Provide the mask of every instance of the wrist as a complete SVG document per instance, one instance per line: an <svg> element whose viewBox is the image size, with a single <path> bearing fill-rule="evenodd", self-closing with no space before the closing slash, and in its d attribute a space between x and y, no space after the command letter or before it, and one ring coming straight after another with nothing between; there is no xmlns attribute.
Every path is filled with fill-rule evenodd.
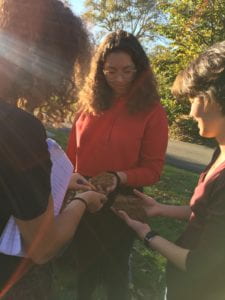
<svg viewBox="0 0 225 300"><path fill-rule="evenodd" d="M78 201L82 203L85 207L85 210L89 209L88 208L88 203L86 199L84 198L86 197L81 197L77 196L75 197L70 201Z"/></svg>
<svg viewBox="0 0 225 300"><path fill-rule="evenodd" d="M70 201L66 203L66 206L65 204L63 208L62 206L61 212L73 211L77 213L78 211L82 211L82 214L87 210L86 205L84 202L85 201L80 200L80 202L78 199L74 198L75 199L70 199Z"/></svg>
<svg viewBox="0 0 225 300"><path fill-rule="evenodd" d="M114 189L116 189L120 186L122 182L121 183L121 178L118 173L119 172L111 171L106 172L109 173L113 175L116 179L116 188Z"/></svg>
<svg viewBox="0 0 225 300"><path fill-rule="evenodd" d="M159 234L155 231L152 230L148 231L145 235L143 240L144 244L147 248L149 248L153 249L151 245L151 241L157 236L159 236Z"/></svg>
<svg viewBox="0 0 225 300"><path fill-rule="evenodd" d="M159 203L158 204L158 213L155 215L160 216L162 216L160 217L166 216L165 213L165 206L167 205Z"/></svg>
<svg viewBox="0 0 225 300"><path fill-rule="evenodd" d="M119 171L120 172L116 172L120 179L121 184L126 184L127 182L127 177L126 173Z"/></svg>

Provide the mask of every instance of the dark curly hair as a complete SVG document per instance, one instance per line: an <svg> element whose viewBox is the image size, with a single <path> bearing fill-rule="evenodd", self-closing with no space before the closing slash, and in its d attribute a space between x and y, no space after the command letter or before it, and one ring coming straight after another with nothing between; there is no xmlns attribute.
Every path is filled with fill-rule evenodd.
<svg viewBox="0 0 225 300"><path fill-rule="evenodd" d="M159 101L159 95L157 90L156 81L150 66L149 60L143 48L135 36L122 30L120 30L115 32L108 34L104 40L99 46L93 58L89 75L86 80L85 87L80 91L79 98L80 110L95 113L103 112L111 107L114 99L114 95L113 91L107 82L103 73L104 64L108 55L117 52L124 52L131 56L137 71L130 91L126 98L130 99L127 102L128 111L132 113L145 110L145 109L150 107L155 102Z"/></svg>
<svg viewBox="0 0 225 300"><path fill-rule="evenodd" d="M39 113L47 115L57 119L65 116L70 109L74 99L77 88L77 83L82 80L84 73L90 54L90 46L89 37L85 27L80 18L74 15L70 8L65 5L59 0L0 0L0 21L1 53L0 57L1 63L0 76L9 76L10 68L16 69L15 75L11 74L11 84L7 94L7 98L8 102L17 104L19 102L28 110L33 112L37 107Z"/></svg>
<svg viewBox="0 0 225 300"><path fill-rule="evenodd" d="M208 99L216 101L220 104L223 114L225 114L225 41L215 44L209 48L203 53L199 55L196 59L189 64L187 68L179 73L176 78L172 87L172 93L177 97L193 97L199 95L206 95Z"/></svg>

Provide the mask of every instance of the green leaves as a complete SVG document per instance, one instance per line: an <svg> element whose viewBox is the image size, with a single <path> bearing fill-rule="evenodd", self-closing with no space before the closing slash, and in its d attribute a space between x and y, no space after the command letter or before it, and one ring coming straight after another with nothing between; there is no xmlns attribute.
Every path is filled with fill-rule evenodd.
<svg viewBox="0 0 225 300"><path fill-rule="evenodd" d="M136 36L140 39L154 39L154 27L156 22L159 17L159 12L156 8L156 0L116 0L86 0L85 3L86 11L83 16L86 20L88 22L98 26L99 28L103 29L103 33L114 31L121 29L127 30Z"/></svg>
<svg viewBox="0 0 225 300"><path fill-rule="evenodd" d="M185 68L190 61L194 59L197 55L216 42L225 40L225 0L171 0L169 1L158 1L157 9L161 12L162 18L162 22L156 24L155 29L156 33L164 39L165 39L166 43L156 47L151 55L152 64L158 80L159 84L160 93L167 109L172 107L172 111L168 112L170 123L174 123L174 106L168 102L172 100L170 89L175 78L179 71ZM186 105L182 103L183 109L176 110L176 118L178 111L181 115L187 112Z"/></svg>

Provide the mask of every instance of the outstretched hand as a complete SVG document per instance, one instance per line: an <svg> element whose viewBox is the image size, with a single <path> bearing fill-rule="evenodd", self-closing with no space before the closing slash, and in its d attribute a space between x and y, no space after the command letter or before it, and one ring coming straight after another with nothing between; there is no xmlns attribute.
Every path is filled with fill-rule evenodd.
<svg viewBox="0 0 225 300"><path fill-rule="evenodd" d="M149 225L133 219L129 217L127 213L121 210L118 211L112 208L112 209L116 215L120 217L121 219L125 221L127 225L133 229L139 237L139 238L143 240L145 236L151 229Z"/></svg>
<svg viewBox="0 0 225 300"><path fill-rule="evenodd" d="M147 216L159 216L161 213L162 204L159 203L153 198L135 189L134 190L134 194L140 198L140 203L145 211Z"/></svg>

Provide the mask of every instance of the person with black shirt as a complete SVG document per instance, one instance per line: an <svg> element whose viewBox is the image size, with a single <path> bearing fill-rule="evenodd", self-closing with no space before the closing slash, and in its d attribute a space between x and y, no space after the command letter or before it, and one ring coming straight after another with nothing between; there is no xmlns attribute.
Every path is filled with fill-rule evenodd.
<svg viewBox="0 0 225 300"><path fill-rule="evenodd" d="M145 243L149 247L159 252L168 259L167 274L167 300L225 300L225 287L224 283L225 273L225 161L225 47L225 40L212 46L197 58L183 71L179 73L172 87L173 94L177 96L185 96L189 98L191 105L190 116L197 121L200 135L204 137L215 138L218 144L211 161L201 175L188 206L178 206L161 204L152 198L137 191L134 192L141 198L146 211L149 216L164 216L182 219L188 219L188 224L186 229L175 244L160 236L160 233L152 231L149 225L133 220L124 212L117 212L119 216L127 222Z"/></svg>
<svg viewBox="0 0 225 300"><path fill-rule="evenodd" d="M46 263L73 237L81 218L85 211L94 212L101 208L106 196L93 191L88 191L88 186L84 184L86 191L78 194L63 210L58 216L54 217L50 182L51 162L46 141L46 133L42 123L31 114L17 107L21 102L28 111L40 106L43 101L47 104L52 96L67 93L69 81L75 62L81 67L82 58L85 51L84 46L88 45L88 36L79 18L73 15L72 11L58 0L27 0L23 1L5 0L0 3L0 34L1 42L0 71L0 230L1 235L10 217L13 216L19 229L27 258L22 258L6 255L0 252L0 299L30 300L35 299L50 299L51 271L51 265ZM81 186L76 179L81 179L88 183L78 174L74 174L69 187L75 188ZM30 57L31 52L36 54L35 60ZM38 267L35 263L44 265ZM51 53L51 60L47 60ZM62 86L57 84L62 81ZM71 44L67 43L71 38ZM63 99L61 104L63 108Z"/></svg>

